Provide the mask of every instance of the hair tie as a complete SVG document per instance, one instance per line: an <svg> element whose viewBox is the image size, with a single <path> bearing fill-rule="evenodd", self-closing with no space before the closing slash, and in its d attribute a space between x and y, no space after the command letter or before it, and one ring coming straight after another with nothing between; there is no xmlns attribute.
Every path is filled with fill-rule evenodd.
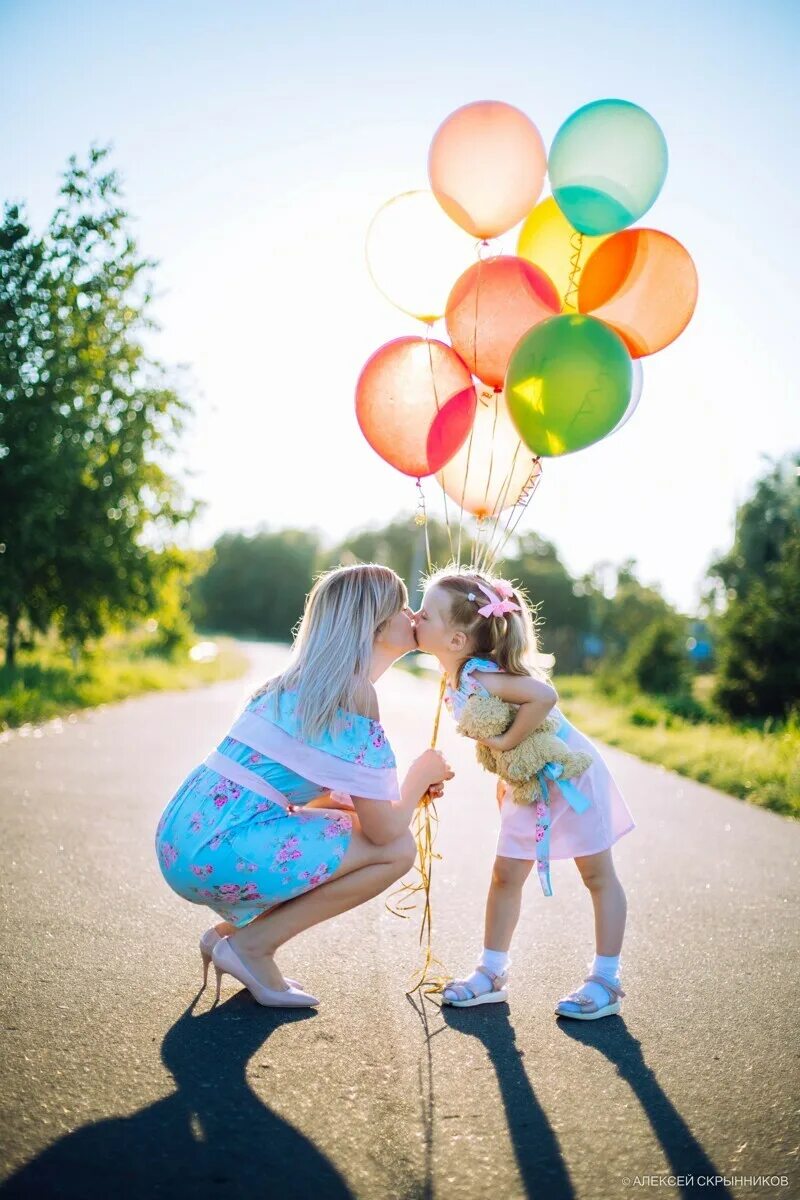
<svg viewBox="0 0 800 1200"><path fill-rule="evenodd" d="M513 591L507 584L501 583L495 584L496 592L478 581L478 586L488 598L490 602L479 609L479 615L486 617L503 616L507 613L521 611L520 605L512 601Z"/></svg>

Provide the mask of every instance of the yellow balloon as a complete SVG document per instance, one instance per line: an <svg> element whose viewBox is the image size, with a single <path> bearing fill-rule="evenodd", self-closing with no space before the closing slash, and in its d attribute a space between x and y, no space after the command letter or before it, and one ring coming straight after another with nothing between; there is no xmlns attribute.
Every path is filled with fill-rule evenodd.
<svg viewBox="0 0 800 1200"><path fill-rule="evenodd" d="M481 519L493 517L517 503L533 475L539 473L541 468L521 439L511 420L503 393L484 390L479 395L472 432L462 447L435 477L446 493L459 507Z"/></svg>
<svg viewBox="0 0 800 1200"><path fill-rule="evenodd" d="M475 238L465 232L445 214L430 190L420 190L401 194L383 205L372 220L367 234L366 251L368 269L377 288L397 308L430 324L444 315L450 290L457 279L476 259Z"/></svg>
<svg viewBox="0 0 800 1200"><path fill-rule="evenodd" d="M564 215L553 197L548 197L534 208L524 221L518 239L517 254L544 270L556 287L563 304L569 288L569 281L572 268L571 260L577 252L579 234ZM580 276L580 271L592 253L609 235L592 237L584 234L581 246L576 281ZM573 292L567 305L568 310L577 310L577 293Z"/></svg>

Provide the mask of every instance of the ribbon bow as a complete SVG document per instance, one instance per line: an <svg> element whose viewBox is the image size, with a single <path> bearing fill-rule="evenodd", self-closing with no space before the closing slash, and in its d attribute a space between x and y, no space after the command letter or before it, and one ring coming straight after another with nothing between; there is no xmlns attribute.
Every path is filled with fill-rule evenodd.
<svg viewBox="0 0 800 1200"><path fill-rule="evenodd" d="M502 616L508 613L521 610L519 605L512 601L513 591L507 584L497 583L494 591L479 581L477 585L488 598L490 602L479 609L479 615L486 617L495 616Z"/></svg>

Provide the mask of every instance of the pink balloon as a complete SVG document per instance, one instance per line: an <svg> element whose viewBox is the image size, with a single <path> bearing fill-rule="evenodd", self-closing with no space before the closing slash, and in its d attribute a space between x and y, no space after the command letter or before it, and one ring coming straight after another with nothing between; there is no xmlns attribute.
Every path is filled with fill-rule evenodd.
<svg viewBox="0 0 800 1200"><path fill-rule="evenodd" d="M470 233L482 239L496 236L508 230L524 217L535 204L542 190L546 169L546 155L542 137L533 122L516 107L500 101L480 101L461 107L446 118L435 134L429 151L428 168L431 187L439 203L452 219Z"/></svg>
<svg viewBox="0 0 800 1200"><path fill-rule="evenodd" d="M477 397L469 370L453 349L438 340L408 336L396 339L379 348L363 367L356 388L356 416L366 440L383 459L398 470L413 477L427 476L441 469L463 445L474 419Z"/></svg>
<svg viewBox="0 0 800 1200"><path fill-rule="evenodd" d="M560 298L552 282L542 270L524 259L508 255L479 261L465 271L453 287L447 303L446 324L451 343L475 376L489 386L498 389L502 388L509 359L519 339L536 324L560 312Z"/></svg>

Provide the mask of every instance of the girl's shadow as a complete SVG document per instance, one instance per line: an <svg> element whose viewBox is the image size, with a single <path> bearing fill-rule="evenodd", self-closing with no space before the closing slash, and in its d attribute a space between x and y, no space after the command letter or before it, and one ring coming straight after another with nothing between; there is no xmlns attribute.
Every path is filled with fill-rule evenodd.
<svg viewBox="0 0 800 1200"><path fill-rule="evenodd" d="M543 1194L556 1200L569 1200L575 1193L555 1134L534 1093L523 1064L524 1051L519 1050L508 1007L504 1003L486 1009L462 1010L443 1005L442 1014L447 1025L482 1041L496 1071L519 1172L528 1195ZM560 1019L557 1026L565 1035L604 1054L628 1083L642 1107L663 1150L671 1174L692 1178L722 1175L659 1084L653 1070L645 1063L640 1042L629 1033L622 1017L589 1022ZM729 1189L722 1185L688 1183L677 1188L681 1195L732 1198ZM631 1175L659 1174L653 1167L643 1163ZM619 1179L619 1192L625 1186Z"/></svg>
<svg viewBox="0 0 800 1200"><path fill-rule="evenodd" d="M527 1195L545 1196L550 1200L573 1200L575 1193L554 1131L532 1088L523 1062L524 1052L518 1048L508 1006L504 1003L465 1010L442 1004L441 1012L446 1024L461 1033L477 1038L485 1046L497 1076L509 1131L521 1179Z"/></svg>
<svg viewBox="0 0 800 1200"><path fill-rule="evenodd" d="M106 1119L84 1127L60 1139L10 1177L0 1189L0 1197L75 1200L169 1197L173 1200L275 1195L300 1200L313 1196L347 1200L353 1195L334 1165L307 1138L263 1104L247 1082L245 1071L254 1054L266 1060L265 1041L282 1025L309 1020L311 1012L259 1008L244 991L201 1016L193 1015L194 1001L168 1032L161 1047L163 1062L175 1079L176 1091L131 1116ZM260 1060L254 1067L269 1079L270 1064Z"/></svg>
<svg viewBox="0 0 800 1200"><path fill-rule="evenodd" d="M627 1082L640 1104L661 1146L669 1167L669 1174L694 1180L725 1175L715 1165L660 1085L652 1068L646 1064L639 1040L629 1033L622 1017L614 1017L592 1022L559 1019L558 1026L564 1034L604 1055L616 1068L619 1075ZM702 1185L695 1182L676 1186L682 1196L712 1196L732 1199L732 1192L722 1184ZM647 1164L636 1164L636 1169L631 1168L630 1175L660 1174Z"/></svg>

